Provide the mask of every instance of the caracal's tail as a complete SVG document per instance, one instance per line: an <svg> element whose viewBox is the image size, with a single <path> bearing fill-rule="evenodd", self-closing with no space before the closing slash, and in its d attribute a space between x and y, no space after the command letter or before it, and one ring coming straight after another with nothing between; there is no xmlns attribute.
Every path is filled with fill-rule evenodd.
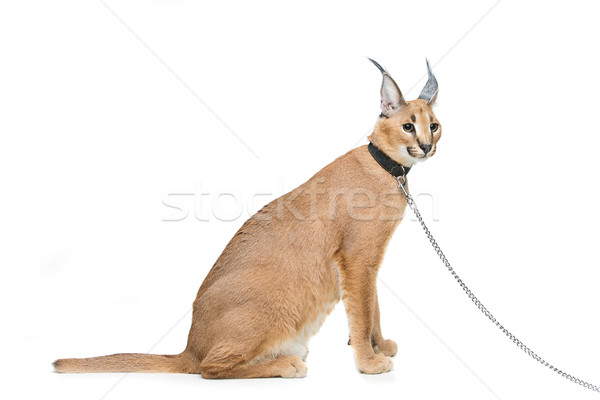
<svg viewBox="0 0 600 400"><path fill-rule="evenodd" d="M193 369L185 353L174 355L160 355L137 353L124 353L88 358L57 359L53 364L56 372L65 373L89 373L112 372L132 372L155 373L194 373Z"/></svg>

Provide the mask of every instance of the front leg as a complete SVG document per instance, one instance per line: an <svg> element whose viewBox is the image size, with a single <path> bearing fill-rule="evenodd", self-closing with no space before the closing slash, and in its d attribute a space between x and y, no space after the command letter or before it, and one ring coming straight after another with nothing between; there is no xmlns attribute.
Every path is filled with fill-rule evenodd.
<svg viewBox="0 0 600 400"><path fill-rule="evenodd" d="M392 360L383 353L376 354L372 345L372 338L375 322L377 296L376 291L376 282L377 266L362 262L358 260L344 262L340 272L341 284L344 303L350 327L350 340L358 367L361 372L369 374L376 374L390 371L392 367ZM378 327L379 335L381 335L380 329Z"/></svg>
<svg viewBox="0 0 600 400"><path fill-rule="evenodd" d="M397 351L397 345L394 341L389 339L385 340L382 335L380 324L380 313L377 293L375 291L375 304L373 320L372 343L375 353L382 353L386 356L392 357L396 355Z"/></svg>

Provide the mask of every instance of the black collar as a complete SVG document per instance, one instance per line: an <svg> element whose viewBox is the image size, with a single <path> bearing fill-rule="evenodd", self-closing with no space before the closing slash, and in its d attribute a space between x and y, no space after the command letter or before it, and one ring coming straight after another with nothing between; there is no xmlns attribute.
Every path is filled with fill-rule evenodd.
<svg viewBox="0 0 600 400"><path fill-rule="evenodd" d="M392 159L386 154L372 143L369 142L368 149L373 158L377 161L380 166L397 179L400 177L405 177L408 173L412 167L407 167L403 166Z"/></svg>

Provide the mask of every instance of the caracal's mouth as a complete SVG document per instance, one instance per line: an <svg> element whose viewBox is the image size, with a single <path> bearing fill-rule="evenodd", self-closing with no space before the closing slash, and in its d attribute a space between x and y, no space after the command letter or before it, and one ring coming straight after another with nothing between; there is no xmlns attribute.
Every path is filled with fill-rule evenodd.
<svg viewBox="0 0 600 400"><path fill-rule="evenodd" d="M422 161L428 157L428 154L423 153L422 151L418 150L413 147L408 147L406 148L409 155L414 159L418 161Z"/></svg>
<svg viewBox="0 0 600 400"><path fill-rule="evenodd" d="M432 150L426 153L425 153L421 150L414 147L406 147L407 152L411 158L418 162L423 161L430 157L434 155L436 151L435 147L431 149Z"/></svg>

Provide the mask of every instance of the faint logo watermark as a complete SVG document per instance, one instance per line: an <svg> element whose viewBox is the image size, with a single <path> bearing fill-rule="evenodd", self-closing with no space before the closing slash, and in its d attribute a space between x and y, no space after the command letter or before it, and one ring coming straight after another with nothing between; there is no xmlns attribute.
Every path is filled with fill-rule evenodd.
<svg viewBox="0 0 600 400"><path fill-rule="evenodd" d="M162 222L179 222L189 220L204 222L216 221L227 222L245 220L254 215L260 219L294 219L302 221L324 218L332 220L345 217L354 220L401 220L405 214L401 211L403 195L397 189L387 192L382 192L360 187L332 189L325 187L324 182L316 180L307 186L303 185L287 193L281 180L271 188L256 190L249 190L218 188L212 188L201 183L195 183L193 191L178 191L165 194L162 199L163 211ZM439 200L431 193L413 193L413 197L426 217L435 222L439 221ZM411 213L410 220L417 221Z"/></svg>

